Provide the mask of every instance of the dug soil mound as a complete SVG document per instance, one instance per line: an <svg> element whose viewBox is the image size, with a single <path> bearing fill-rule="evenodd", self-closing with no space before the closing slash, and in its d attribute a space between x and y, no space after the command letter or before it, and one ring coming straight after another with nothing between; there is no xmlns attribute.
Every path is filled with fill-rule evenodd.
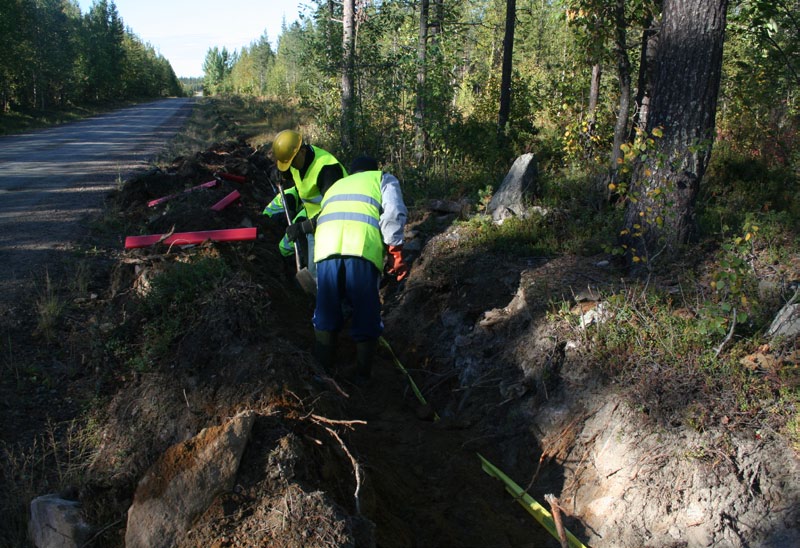
<svg viewBox="0 0 800 548"><path fill-rule="evenodd" d="M128 181L113 199L113 207L128 236L255 226L257 240L184 246L163 244L124 251L120 232L95 235L96 260L86 299L72 304L69 325L53 335L76 366L49 372L53 388L38 396L63 405L66 418L89 400L96 447L76 492L95 531L94 546L122 546L129 523L126 518L138 485L152 465L172 447L190 441L205 428L222 425L243 410L256 414L232 487L223 490L174 540L181 547L322 547L345 546L417 547L556 547L561 546L498 481L483 471L479 454L500 469L545 507L545 494L558 496L565 527L588 546L787 546L800 543L798 460L775 432L688 431L662 423L629 402L625 389L605 380L592 363L590 326L577 327L554 312L552 302L572 301L590 286L597 295L617 291L622 275L596 257L513 257L502 253L470 251L454 217L414 208L407 228L412 274L402 285L389 278L382 289L386 329L370 383L356 386L343 375L324 376L313 360L312 300L294 281L294 262L280 256L277 246L285 224L259 214L274 194L270 159L244 142L231 142ZM346 371L356 352L346 330L338 336L337 370ZM236 190L240 198L218 212L210 208ZM213 180L214 187L186 191ZM175 196L157 205L147 204L164 196Z"/></svg>

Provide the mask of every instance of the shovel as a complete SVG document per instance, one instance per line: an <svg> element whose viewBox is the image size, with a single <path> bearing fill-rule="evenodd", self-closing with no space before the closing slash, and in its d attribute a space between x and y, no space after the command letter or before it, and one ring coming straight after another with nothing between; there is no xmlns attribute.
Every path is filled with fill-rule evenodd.
<svg viewBox="0 0 800 548"><path fill-rule="evenodd" d="M315 296L317 290L316 281L313 275L309 272L307 268L301 268L299 250L297 242L293 242L297 272L295 278L298 283L305 293ZM280 182L277 186L281 196L284 211L288 224L291 225L292 223L286 204L286 197Z"/></svg>

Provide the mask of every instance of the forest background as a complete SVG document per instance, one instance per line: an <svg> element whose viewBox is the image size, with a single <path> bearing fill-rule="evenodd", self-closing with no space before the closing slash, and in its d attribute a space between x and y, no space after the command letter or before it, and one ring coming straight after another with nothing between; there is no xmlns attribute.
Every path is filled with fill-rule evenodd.
<svg viewBox="0 0 800 548"><path fill-rule="evenodd" d="M82 14L77 2L66 0L3 0L0 4L0 133L14 132L26 128L69 120L126 101L183 95L184 91L168 60L159 53L153 45L143 42L122 20L113 1L101 0L94 2L86 14Z"/></svg>
<svg viewBox="0 0 800 548"><path fill-rule="evenodd" d="M598 200L587 205L600 209L614 201L625 213L613 252L624 255L629 263L642 265L659 255L674 258L680 246L706 232L743 226L744 219L713 219L695 207L721 192L701 185L715 143L717 164L739 173L762 173L756 208L773 211L792 206L796 166L798 2L785 1L686 2L583 0L555 1L351 1L310 3L300 20L283 30L274 53L266 36L238 53L215 48L206 54L204 93L270 96L307 108L312 115L303 129L308 141L322 145L347 158L364 151L376 156L426 196L487 198L517 155L534 151L544 173L554 175L553 184L565 190L573 184Z"/></svg>
<svg viewBox="0 0 800 548"><path fill-rule="evenodd" d="M545 169L563 170L559 178L601 175L618 189L628 161L640 158L631 147L646 148L656 126L647 122L647 109L655 84L654 66L667 48L656 48L665 8L659 0L401 1L308 2L299 21L283 28L274 51L266 34L238 52L213 47L206 55L202 88L205 95L234 94L276 98L305 108L311 114L304 130L309 141L323 144L344 157L367 150L430 194L475 196L504 173L513 157L532 150ZM0 106L4 131L13 130L13 119L108 101L180 95L197 90L197 82L188 79L183 90L167 60L124 25L113 2L96 1L85 16L71 0L5 0L0 8ZM708 105L718 157L763 162L770 168L790 168L797 164L796 129L797 121L798 3L794 1L715 1L725 44L718 82L711 81L708 92L719 86L718 99ZM713 67L714 45L696 39L690 48L704 64ZM694 74L686 73L683 89L700 88ZM697 2L665 2L690 13ZM712 147L696 139L686 147Z"/></svg>

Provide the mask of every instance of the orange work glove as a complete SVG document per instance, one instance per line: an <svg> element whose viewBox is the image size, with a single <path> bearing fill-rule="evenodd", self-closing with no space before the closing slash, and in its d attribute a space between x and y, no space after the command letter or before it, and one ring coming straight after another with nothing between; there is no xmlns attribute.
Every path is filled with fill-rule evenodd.
<svg viewBox="0 0 800 548"><path fill-rule="evenodd" d="M388 274L395 276L398 282L402 281L409 275L409 266L404 260L402 254L403 245L391 246L388 247Z"/></svg>

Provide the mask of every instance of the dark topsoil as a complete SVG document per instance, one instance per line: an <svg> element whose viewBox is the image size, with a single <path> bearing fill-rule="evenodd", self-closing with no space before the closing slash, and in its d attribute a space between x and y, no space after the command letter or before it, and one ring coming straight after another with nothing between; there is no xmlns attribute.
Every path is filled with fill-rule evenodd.
<svg viewBox="0 0 800 548"><path fill-rule="evenodd" d="M178 544L185 547L229 546L536 547L560 546L496 481L483 472L477 454L487 457L543 504L545 493L562 493L566 473L552 456L569 454L568 441L554 440L540 470L541 435L523 409L560 399L572 388L560 375L565 343L558 333L542 329L540 339L553 341L518 357L529 369L524 373L505 358L515 336L544 320L550 299L567 298L588 284L610 289L620 277L589 258L513 258L461 252L453 215L414 208L407 229L412 264L411 277L401 286L389 278L382 289L386 339L427 398L429 407L422 406L386 348L379 351L371 383L360 388L337 375L338 389L318 379L311 354L313 301L294 283L294 263L281 258L276 248L285 224L259 215L274 194L268 179L272 162L244 142L227 142L190 158L178 158L169 170L148 173L129 181L109 201L109 216L95 221L93 235L76 246L90 274L84 295L66 290L78 267L55 273L67 304L52 334L37 328L36 295L22 296L13 312L0 319L3 334L14 344L4 362L1 392L4 409L3 437L7 448L45 442L50 432L63 442L58 452L51 451L37 460L50 472L49 483L24 479L31 467L6 465L3 482L29 484L34 494L70 487L68 494L79 497L96 532L94 546L122 546L127 512L137 483L149 466L170 447L248 408L259 414L232 492L222 494ZM155 274L172 263L200 261L204 257L222 257L234 273L193 300L191 320L148 361L135 360L157 337L147 326L157 312L168 319L170 310L145 312L140 302ZM258 241L123 250L124 235L258 226ZM513 315L510 305L526 272L526 311L495 334L489 324L476 336L487 311ZM246 175L246 184L223 181L215 188L185 194L150 209L146 202L211 180L215 171ZM74 417L84 425L87 415L94 453L64 449ZM338 365L343 371L354 361L354 348L345 331L339 336ZM214 214L208 208L234 189L243 195L239 203ZM565 517L566 526L580 538L587 533L579 521ZM20 499L5 510L19 513L28 502ZM580 381L589 387L599 383L586 371Z"/></svg>

